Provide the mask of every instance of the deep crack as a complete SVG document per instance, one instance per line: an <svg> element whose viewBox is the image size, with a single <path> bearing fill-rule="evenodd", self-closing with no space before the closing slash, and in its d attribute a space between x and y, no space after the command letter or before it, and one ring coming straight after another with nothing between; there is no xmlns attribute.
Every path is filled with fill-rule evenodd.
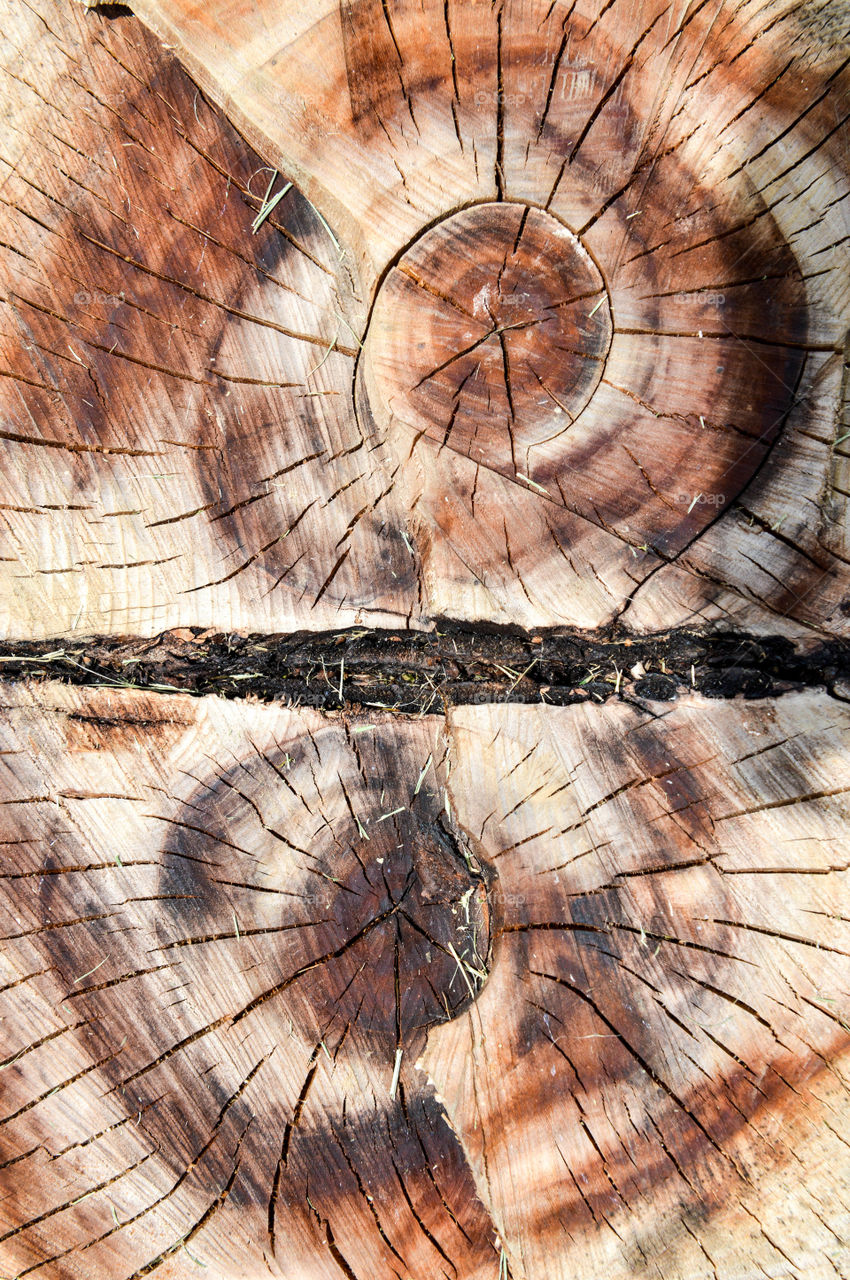
<svg viewBox="0 0 850 1280"><path fill-rule="evenodd" d="M820 686L839 699L850 700L850 645L836 638L800 648L787 638L726 631L675 630L640 638L614 629L589 634L561 628L527 632L441 621L432 632L419 632L355 628L334 632L244 636L187 627L155 637L80 637L70 641L17 641L6 644L0 658L0 674L9 682L57 680L74 685L142 689L159 693L215 694L227 698L250 697L330 710L375 708L413 714L484 702L563 704L612 699L669 702L691 690L713 698L777 696L795 689Z"/></svg>

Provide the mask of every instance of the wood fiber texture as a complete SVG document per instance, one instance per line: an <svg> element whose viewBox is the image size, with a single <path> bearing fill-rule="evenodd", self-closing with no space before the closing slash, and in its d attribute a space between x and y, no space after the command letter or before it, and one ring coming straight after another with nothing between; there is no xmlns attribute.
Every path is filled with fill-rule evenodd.
<svg viewBox="0 0 850 1280"><path fill-rule="evenodd" d="M4 1274L65 1277L209 1274L216 1277L495 1277L502 1247L514 1280L550 1276L842 1275L848 1264L847 794L850 790L848 709L814 691L750 706L692 698L660 717L649 706L463 707L444 719L342 718L222 699L6 685L2 775L4 1036L0 1254ZM418 861L414 895L404 897L411 858ZM403 1049L396 1096L391 1095L397 1046Z"/></svg>
<svg viewBox="0 0 850 1280"><path fill-rule="evenodd" d="M0 1276L7 1280L262 1280L850 1280L849 689L850 17L847 0L340 0L139 0L126 7L0 0L0 635L0 1023Z"/></svg>
<svg viewBox="0 0 850 1280"><path fill-rule="evenodd" d="M140 633L187 625L261 631L353 625L426 626L439 616L530 626L622 624L643 632L695 622L846 635L850 595L847 564L848 104L846 5L612 4L475 3L193 6L140 0L137 13L165 39L166 51L132 18L37 4L10 10L2 90L9 124L0 221L5 280L2 326L3 630L12 637ZM274 164L296 184L251 234ZM173 60L176 52L204 89L198 90Z"/></svg>

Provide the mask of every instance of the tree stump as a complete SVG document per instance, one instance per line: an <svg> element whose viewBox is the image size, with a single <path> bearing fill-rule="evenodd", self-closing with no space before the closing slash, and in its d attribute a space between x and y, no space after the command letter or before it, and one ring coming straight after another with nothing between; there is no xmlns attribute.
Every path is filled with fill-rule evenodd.
<svg viewBox="0 0 850 1280"><path fill-rule="evenodd" d="M193 5L152 0L95 9L37 1L7 10L3 73L0 545L3 719L0 723L0 1275L18 1280L260 1279L534 1280L850 1276L850 994L847 989L850 756L848 377L848 6L520 2Z"/></svg>

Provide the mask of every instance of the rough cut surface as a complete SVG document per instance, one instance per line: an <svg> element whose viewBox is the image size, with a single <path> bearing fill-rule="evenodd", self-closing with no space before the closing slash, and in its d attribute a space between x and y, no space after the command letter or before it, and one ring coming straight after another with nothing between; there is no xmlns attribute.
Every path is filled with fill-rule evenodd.
<svg viewBox="0 0 850 1280"><path fill-rule="evenodd" d="M850 467L849 0L179 0L136 0L134 6L0 0L0 637L0 937L0 1276L5 1280L264 1280L850 1280L850 812Z"/></svg>
<svg viewBox="0 0 850 1280"><path fill-rule="evenodd" d="M427 627L435 617L594 628L618 618L640 631L705 621L846 634L850 612L847 445L848 238L846 4L703 4L501 3L290 5L268 0L197 5L140 0L137 13L167 42L166 53L136 19L39 1L7 7L0 92L8 128L2 157L0 366L2 631L13 637L140 633L191 624L260 631L358 624ZM264 195L280 193L287 178L292 187L252 235ZM174 61L175 52L199 80L201 93Z"/></svg>
<svg viewBox="0 0 850 1280"><path fill-rule="evenodd" d="M301 618L319 626L355 621L388 604L396 624L408 614L412 574L411 553L371 510L391 481L346 408L356 341L341 319L337 255L330 238L304 200L293 191L252 237L250 228L272 174L134 18L106 20L75 7L44 4L50 30L35 9L14 6L7 21L18 37L4 46L3 92L12 109L0 212L4 265L2 416L3 631L38 636L98 630L153 634L174 622L288 628ZM347 594L356 597L361 608L339 612ZM384 553L387 582L373 553L376 544Z"/></svg>
<svg viewBox="0 0 850 1280"><path fill-rule="evenodd" d="M182 629L154 637L76 637L57 649L55 641L7 643L0 657L0 669L7 680L60 681L71 685L145 689L167 694L179 692L253 698L327 710L388 710L403 714L443 712L452 705L513 702L563 706L569 702L648 699L669 703L686 692L700 692L711 698L760 698L818 686L839 700L850 701L850 647L838 640L796 647L786 637L753 637L734 632L683 630L641 639L555 632L533 635L442 623L439 630L425 631L373 629L260 636Z"/></svg>
<svg viewBox="0 0 850 1280"><path fill-rule="evenodd" d="M289 1277L497 1277L502 1251L513 1280L648 1274L671 1280L847 1274L848 1250L847 796L850 792L850 712L815 691L747 707L692 698L659 717L651 706L465 707L443 719L333 719L312 711L124 691L4 686L1 773L3 1034L0 1265L3 1274L71 1278L207 1275L225 1280Z"/></svg>

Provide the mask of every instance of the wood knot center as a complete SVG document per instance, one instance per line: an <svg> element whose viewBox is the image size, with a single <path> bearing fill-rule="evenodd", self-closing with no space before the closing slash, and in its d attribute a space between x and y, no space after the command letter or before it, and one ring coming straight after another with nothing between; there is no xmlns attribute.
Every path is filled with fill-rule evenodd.
<svg viewBox="0 0 850 1280"><path fill-rule="evenodd" d="M370 824L369 843L358 841L342 864L337 850L327 871L335 876L314 894L315 913L326 920L330 941L305 990L310 1013L320 1033L330 1032L332 1040L353 1023L371 1039L411 1048L428 1026L454 1018L476 998L488 976L491 946L491 920L486 881L477 866L447 827L407 812Z"/></svg>
<svg viewBox="0 0 850 1280"><path fill-rule="evenodd" d="M524 470L523 449L566 432L592 396L602 374L612 335L611 308L602 275L578 237L550 213L526 205L500 202L477 205L453 214L420 236L389 271L378 293L361 357L361 387L373 420L383 429L396 422L443 445L500 469Z"/></svg>
<svg viewBox="0 0 850 1280"><path fill-rule="evenodd" d="M477 997L487 977L491 960L491 868L481 865L445 812L434 769L416 790L422 750L408 761L390 731L374 725L371 740L359 739L355 763L335 730L320 737L318 750L311 740L291 742L285 751L245 756L231 771L202 784L178 817L158 893L163 904L159 925L161 952L169 961L199 965L193 979L200 987L236 970L247 975L238 1018L259 1012L285 1026L292 1022L310 1039L391 1054L395 1048L417 1050L429 1025L455 1018Z"/></svg>

